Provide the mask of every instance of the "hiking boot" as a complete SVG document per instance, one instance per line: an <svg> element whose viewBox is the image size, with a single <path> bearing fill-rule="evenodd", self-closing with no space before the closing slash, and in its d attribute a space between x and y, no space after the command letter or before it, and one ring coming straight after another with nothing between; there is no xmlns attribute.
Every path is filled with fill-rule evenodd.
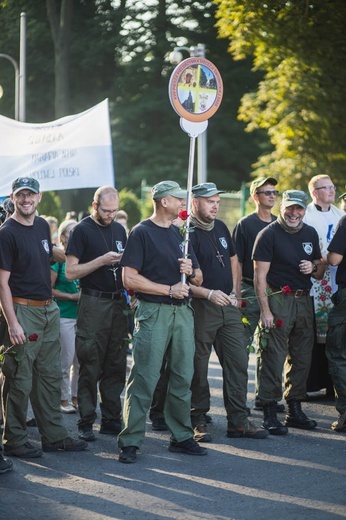
<svg viewBox="0 0 346 520"><path fill-rule="evenodd" d="M246 425L239 427L232 427L229 423L228 426L227 433L227 437L232 438L238 438L243 437L255 439L263 439L269 437L269 432L267 429L259 428L252 422L248 421Z"/></svg>
<svg viewBox="0 0 346 520"><path fill-rule="evenodd" d="M285 425L291 427L307 430L312 430L317 426L317 422L308 418L302 410L300 401L294 399L287 401L288 412L286 418Z"/></svg>
<svg viewBox="0 0 346 520"><path fill-rule="evenodd" d="M192 437L182 442L171 441L168 449L170 452L181 453L192 455L201 456L207 454L207 449L200 447L198 443Z"/></svg>
<svg viewBox="0 0 346 520"><path fill-rule="evenodd" d="M344 414L339 415L337 421L333 422L331 426L331 429L335 431L346 431L346 412L342 413Z"/></svg>
<svg viewBox="0 0 346 520"><path fill-rule="evenodd" d="M262 428L268 430L270 435L283 435L288 433L288 428L281 423L277 418L276 411L276 402L274 401L271 403L263 405L264 416L264 420L262 424Z"/></svg>
<svg viewBox="0 0 346 520"><path fill-rule="evenodd" d="M211 435L207 432L207 428L205 424L199 424L194 427L194 440L198 442L210 442L213 440L212 439Z"/></svg>
<svg viewBox="0 0 346 520"><path fill-rule="evenodd" d="M103 420L101 421L100 434L111 435L118 435L122 429L122 427L120 419L112 419L110 420Z"/></svg>
<svg viewBox="0 0 346 520"><path fill-rule="evenodd" d="M42 443L42 450L45 452L54 452L58 451L75 452L84 450L87 448L87 444L84 440L80 440L74 439L69 436L65 438L58 441L55 441L51 443Z"/></svg>
<svg viewBox="0 0 346 520"><path fill-rule="evenodd" d="M11 471L13 468L13 464L11 460L7 459L5 459L0 453L0 474L2 474Z"/></svg>
<svg viewBox="0 0 346 520"><path fill-rule="evenodd" d="M167 431L168 429L167 425L164 418L159 418L152 420L152 430L157 431Z"/></svg>
<svg viewBox="0 0 346 520"><path fill-rule="evenodd" d="M86 424L88 425L80 426L78 430L79 432L78 437L84 441L88 442L92 442L96 440L96 438L93 432L92 424Z"/></svg>
<svg viewBox="0 0 346 520"><path fill-rule="evenodd" d="M120 452L118 460L123 463L135 463L136 461L136 453L138 449L138 447L134 446L126 446L128 447L123 447Z"/></svg>
<svg viewBox="0 0 346 520"><path fill-rule="evenodd" d="M5 445L4 447L4 451L5 455L13 456L21 458L37 458L42 456L42 450L33 446L30 442L26 442L26 443L20 446L14 448L10 448Z"/></svg>
<svg viewBox="0 0 346 520"><path fill-rule="evenodd" d="M276 413L284 413L285 411L285 405L283 404L279 404L279 403L275 401L276 406L275 409ZM255 399L254 411L255 410L263 411L263 406L260 402L259 399Z"/></svg>

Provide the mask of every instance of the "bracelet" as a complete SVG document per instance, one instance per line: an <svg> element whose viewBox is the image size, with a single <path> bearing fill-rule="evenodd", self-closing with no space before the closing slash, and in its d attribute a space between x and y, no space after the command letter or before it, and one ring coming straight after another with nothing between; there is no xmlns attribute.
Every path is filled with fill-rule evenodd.
<svg viewBox="0 0 346 520"><path fill-rule="evenodd" d="M173 290L171 285L169 288L169 297L172 298L173 298Z"/></svg>
<svg viewBox="0 0 346 520"><path fill-rule="evenodd" d="M215 290L210 290L209 295L208 293L207 300L211 301L210 300L212 295L214 291Z"/></svg>

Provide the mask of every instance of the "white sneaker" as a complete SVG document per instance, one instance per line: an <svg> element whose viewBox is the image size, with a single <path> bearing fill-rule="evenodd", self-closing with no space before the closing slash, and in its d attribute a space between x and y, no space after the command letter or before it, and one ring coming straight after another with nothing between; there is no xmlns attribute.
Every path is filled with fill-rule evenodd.
<svg viewBox="0 0 346 520"><path fill-rule="evenodd" d="M60 405L60 409L61 413L63 413L67 414L76 413L76 409L75 408L72 404L68 404L67 406Z"/></svg>

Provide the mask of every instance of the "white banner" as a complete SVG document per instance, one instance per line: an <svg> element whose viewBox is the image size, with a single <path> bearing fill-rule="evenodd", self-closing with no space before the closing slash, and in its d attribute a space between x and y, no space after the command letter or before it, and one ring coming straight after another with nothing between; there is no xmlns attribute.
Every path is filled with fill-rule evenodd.
<svg viewBox="0 0 346 520"><path fill-rule="evenodd" d="M20 122L0 116L0 196L10 195L12 183L16 178L24 176L33 177L39 181L41 191L87 188L108 185L114 186L114 175L108 104L107 99L90 109L77 115L68 116L52 122L41 124L32 124Z"/></svg>

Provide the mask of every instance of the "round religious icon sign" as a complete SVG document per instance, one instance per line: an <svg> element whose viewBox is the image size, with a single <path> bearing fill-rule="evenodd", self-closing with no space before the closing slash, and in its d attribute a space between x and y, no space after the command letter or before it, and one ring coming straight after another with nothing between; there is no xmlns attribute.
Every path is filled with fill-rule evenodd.
<svg viewBox="0 0 346 520"><path fill-rule="evenodd" d="M199 57L192 57L184 60L176 67L172 73L169 84L169 95L171 104L177 113L183 118L192 122L203 122L210 118L218 109L221 103L223 92L223 85L221 76L218 70L209 60Z"/></svg>

